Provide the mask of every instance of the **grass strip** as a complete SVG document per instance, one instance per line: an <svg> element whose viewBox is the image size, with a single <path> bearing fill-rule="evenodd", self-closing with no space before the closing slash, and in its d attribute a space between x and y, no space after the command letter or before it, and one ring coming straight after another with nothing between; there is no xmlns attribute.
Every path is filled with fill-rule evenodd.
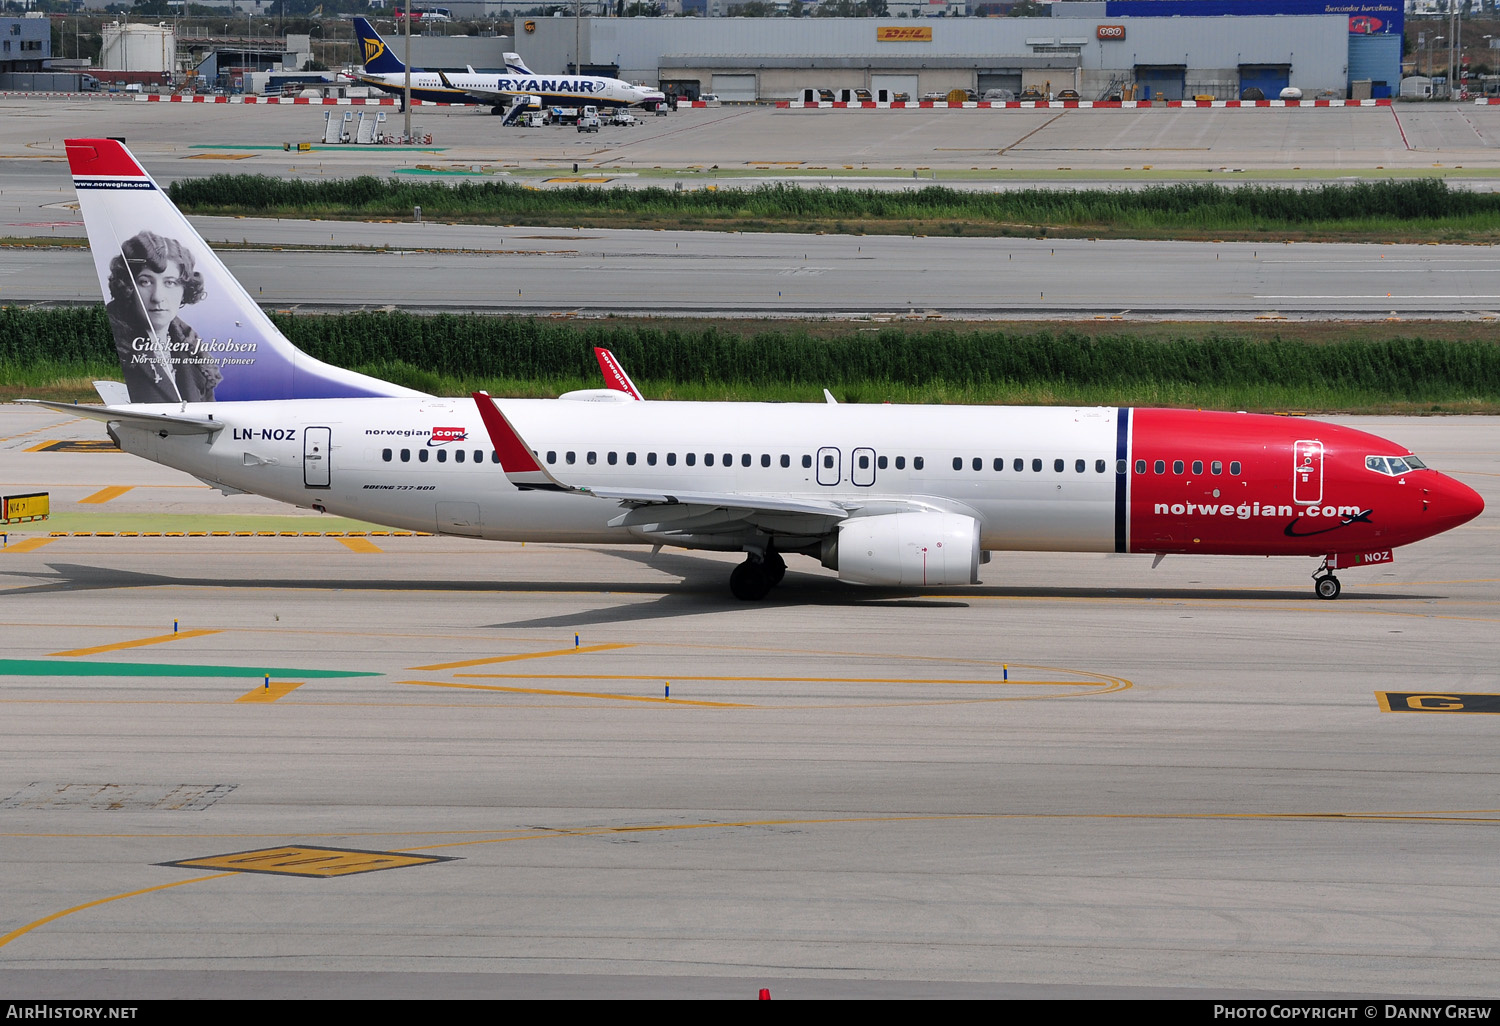
<svg viewBox="0 0 1500 1026"><path fill-rule="evenodd" d="M584 186L537 189L513 182L404 180L366 176L349 179L304 180L240 174L221 174L172 182L168 193L181 208L192 213L310 218L409 218L418 205L427 219L473 223L712 229L742 231L817 231L868 234L1015 235L1055 234L1142 238L1306 238L1491 242L1500 226L1500 195L1450 188L1440 177L1325 184L1307 188L1254 184L1225 187L1210 183L1166 183L1135 190L1026 189L985 192L933 185L911 190L839 189L776 183L745 189L625 189Z"/></svg>
<svg viewBox="0 0 1500 1026"><path fill-rule="evenodd" d="M1296 325L1156 324L862 324L858 322L672 322L607 318L587 322L471 314L414 315L396 312L272 316L294 344L319 359L437 395L463 395L479 387L506 397L550 397L572 389L601 387L592 347L609 347L652 399L818 401L825 387L851 402L1188 406L1210 408L1368 412L1492 412L1500 408L1500 351L1489 323ZM92 400L91 379L119 377L103 306L48 310L0 308L0 394Z"/></svg>

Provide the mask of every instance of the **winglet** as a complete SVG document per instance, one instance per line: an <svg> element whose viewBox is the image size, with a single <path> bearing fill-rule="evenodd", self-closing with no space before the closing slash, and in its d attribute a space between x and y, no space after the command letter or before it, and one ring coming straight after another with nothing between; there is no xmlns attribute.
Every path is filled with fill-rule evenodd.
<svg viewBox="0 0 1500 1026"><path fill-rule="evenodd" d="M518 488L525 490L575 490L559 482L542 466L487 392L479 391L471 393L508 480Z"/></svg>
<svg viewBox="0 0 1500 1026"><path fill-rule="evenodd" d="M644 400L643 396L623 369L616 357L609 350L595 346L594 351L604 377L607 388L626 393L638 400Z"/></svg>

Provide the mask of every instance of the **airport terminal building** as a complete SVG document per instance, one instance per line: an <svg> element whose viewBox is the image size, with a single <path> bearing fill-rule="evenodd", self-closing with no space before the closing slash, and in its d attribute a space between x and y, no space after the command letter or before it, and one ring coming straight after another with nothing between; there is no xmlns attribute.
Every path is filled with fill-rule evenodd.
<svg viewBox="0 0 1500 1026"><path fill-rule="evenodd" d="M1399 0L1085 0L1054 3L1051 18L832 19L818 18L584 18L540 18L516 22L516 47L532 67L562 68L579 59L583 71L660 85L667 92L689 98L711 93L726 101L798 99L806 89L863 89L919 97L961 89L981 95L990 90L1076 91L1083 100L1100 100L1120 92L1139 100L1240 99L1252 88L1273 99L1287 86L1300 88L1306 98L1387 98L1399 90L1403 11Z"/></svg>

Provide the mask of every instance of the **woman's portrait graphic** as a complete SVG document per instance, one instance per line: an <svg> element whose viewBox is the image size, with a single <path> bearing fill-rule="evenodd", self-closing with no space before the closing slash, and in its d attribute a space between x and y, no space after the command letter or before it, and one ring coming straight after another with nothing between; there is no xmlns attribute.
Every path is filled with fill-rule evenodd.
<svg viewBox="0 0 1500 1026"><path fill-rule="evenodd" d="M181 243L146 230L122 244L121 255L111 260L108 286L111 299L106 308L131 402L213 402L215 387L222 381L222 372L192 327L179 316L181 309L206 298L202 274L196 271L192 253Z"/></svg>

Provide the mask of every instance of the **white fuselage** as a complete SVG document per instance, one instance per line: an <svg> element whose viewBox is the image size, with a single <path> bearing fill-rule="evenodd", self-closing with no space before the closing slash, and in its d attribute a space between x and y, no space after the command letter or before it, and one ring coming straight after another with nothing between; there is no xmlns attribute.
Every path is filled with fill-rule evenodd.
<svg viewBox="0 0 1500 1026"><path fill-rule="evenodd" d="M548 471L564 485L820 499L876 513L888 502L968 514L979 521L981 548L1112 552L1115 542L1117 408L952 407L868 405L502 400L499 405ZM296 400L131 407L215 418L227 426L216 434L168 434L115 424L123 449L219 485L394 527L515 541L623 542L656 540L608 524L623 512L618 502L581 494L517 489L501 470L475 404L469 399L399 399Z"/></svg>

